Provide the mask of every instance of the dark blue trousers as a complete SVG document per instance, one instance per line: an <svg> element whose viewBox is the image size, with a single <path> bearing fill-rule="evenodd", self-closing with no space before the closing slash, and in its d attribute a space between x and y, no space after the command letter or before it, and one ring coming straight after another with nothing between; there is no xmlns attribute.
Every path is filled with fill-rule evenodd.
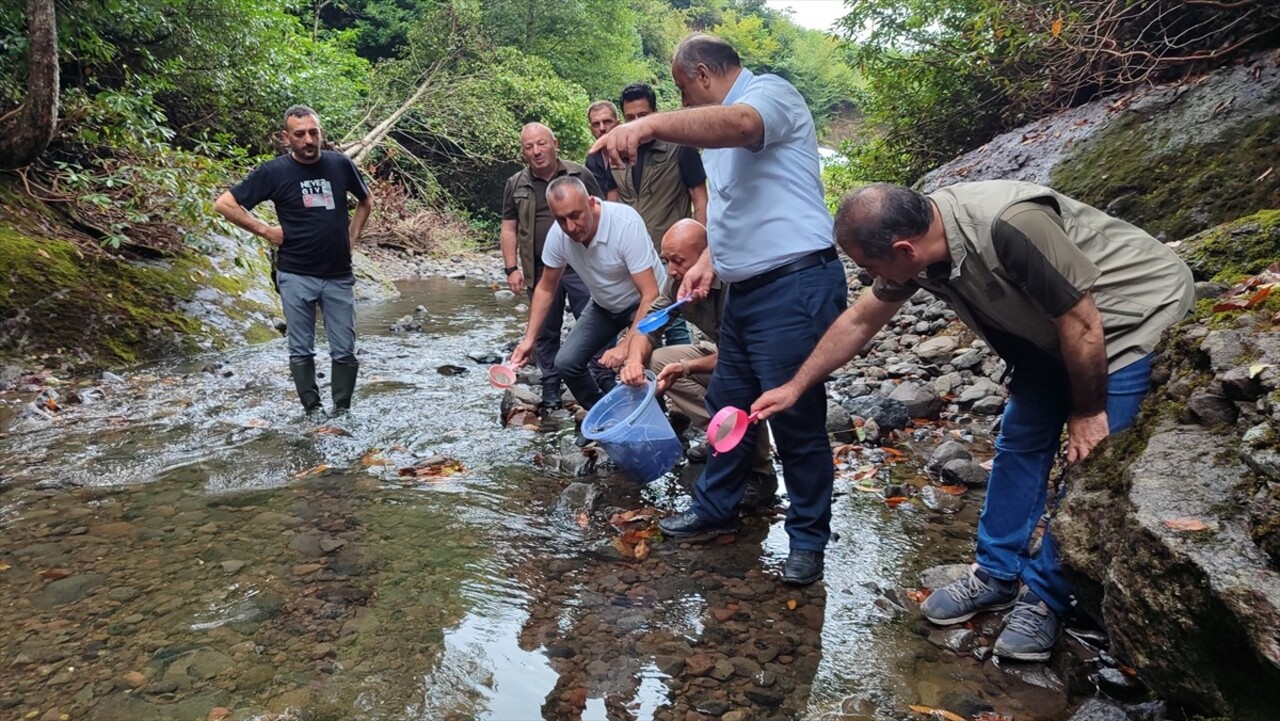
<svg viewBox="0 0 1280 721"><path fill-rule="evenodd" d="M706 396L707 410L713 415L726 405L746 409L765 391L789 381L811 352L824 332L847 306L847 285L841 262L834 260L781 277L770 283L742 293L730 285L718 346L719 356ZM784 482L790 502L785 524L792 550L824 550L830 536L831 499L834 470L826 429L826 396L824 384L817 384L804 393L793 407L768 421L784 470ZM729 452L711 456L695 487L693 511L705 519L731 521L744 494L758 436L754 424L737 447Z"/></svg>

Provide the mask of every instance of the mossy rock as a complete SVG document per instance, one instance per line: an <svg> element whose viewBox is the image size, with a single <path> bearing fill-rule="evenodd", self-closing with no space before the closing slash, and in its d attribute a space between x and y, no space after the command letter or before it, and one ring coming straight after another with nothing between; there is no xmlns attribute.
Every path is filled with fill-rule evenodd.
<svg viewBox="0 0 1280 721"><path fill-rule="evenodd" d="M129 363L185 349L188 338L202 331L199 323L175 310L174 299L191 296L197 284L183 274L137 265L111 258L86 255L68 241L30 237L7 225L0 225L0 276L5 282L0 295L0 353L29 356L47 355L81 365L94 365L99 359Z"/></svg>
<svg viewBox="0 0 1280 721"><path fill-rule="evenodd" d="M1202 232L1183 241L1176 251L1191 269L1197 280L1213 280L1234 284L1242 277L1256 274L1280 259L1280 208L1260 211L1235 221Z"/></svg>

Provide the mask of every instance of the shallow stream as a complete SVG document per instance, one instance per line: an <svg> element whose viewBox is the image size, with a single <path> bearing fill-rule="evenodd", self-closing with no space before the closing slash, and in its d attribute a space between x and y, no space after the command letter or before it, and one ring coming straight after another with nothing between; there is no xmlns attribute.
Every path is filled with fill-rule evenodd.
<svg viewBox="0 0 1280 721"><path fill-rule="evenodd" d="M497 392L466 353L493 351L517 337L524 315L483 286L437 278L403 284L400 300L360 308L361 375L354 412L339 420L304 420L288 379L283 340L121 373L125 382L62 390L62 408L50 422L19 421L0 439L0 718L119 720L235 718L362 719L920 719L907 704L946 708L969 719L988 711L1025 721L1066 719L1070 705L1093 690L1074 654L1046 666L1002 668L921 622L909 597L923 568L969 559L980 494L970 491L956 514L933 513L914 501L890 507L880 493L859 491L852 477L870 462L856 457L840 473L824 582L798 591L777 583L787 544L780 516L751 519L731 542L700 547L652 538L645 559L621 558L609 513L655 507L666 512L684 502L674 474L641 490L612 475L591 479L603 497L590 515L560 501L571 480L537 465L546 448L536 431L500 427ZM877 478L911 483L930 447L950 431L941 425ZM389 324L425 305L423 332L391 335ZM440 475L400 475L435 458ZM470 371L442 375L445 364ZM90 403L69 403L72 390Z"/></svg>

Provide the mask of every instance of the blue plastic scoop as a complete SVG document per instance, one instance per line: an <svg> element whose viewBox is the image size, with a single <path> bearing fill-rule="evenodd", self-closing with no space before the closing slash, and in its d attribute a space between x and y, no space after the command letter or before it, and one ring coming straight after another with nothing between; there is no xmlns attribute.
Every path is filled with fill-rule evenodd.
<svg viewBox="0 0 1280 721"><path fill-rule="evenodd" d="M670 312L693 299L691 295L683 299L677 301L671 305L653 312L645 316L637 326L638 331L646 334L654 331L661 327L667 322Z"/></svg>

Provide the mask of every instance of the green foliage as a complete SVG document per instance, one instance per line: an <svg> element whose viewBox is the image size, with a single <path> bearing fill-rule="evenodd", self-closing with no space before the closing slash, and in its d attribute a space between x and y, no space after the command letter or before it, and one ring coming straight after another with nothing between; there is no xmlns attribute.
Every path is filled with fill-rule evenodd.
<svg viewBox="0 0 1280 721"><path fill-rule="evenodd" d="M131 235L139 226L162 225L178 229L182 241L197 248L204 233L224 228L221 219L212 211L213 189L227 184L227 178L237 174L246 158L242 149L210 141L196 142L193 151L175 147L171 142L175 134L157 104L140 92L103 91L91 99L78 91L67 95L65 111L78 119L64 145L65 159L53 159L51 173L57 186L80 203L95 209L95 217L103 219L101 243L115 249L132 243Z"/></svg>

